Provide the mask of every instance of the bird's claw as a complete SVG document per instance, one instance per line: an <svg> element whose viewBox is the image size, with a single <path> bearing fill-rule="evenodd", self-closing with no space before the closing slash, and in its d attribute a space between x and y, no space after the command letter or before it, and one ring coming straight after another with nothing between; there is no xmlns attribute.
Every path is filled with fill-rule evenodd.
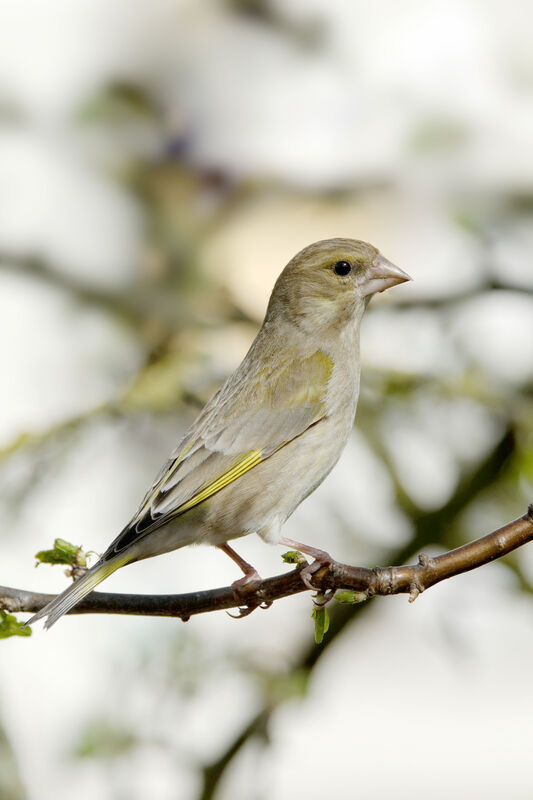
<svg viewBox="0 0 533 800"><path fill-rule="evenodd" d="M250 605L244 606L238 608L238 613L234 614L229 611L225 611L231 618L235 619L239 619L243 618L247 616L261 606L254 604Z"/></svg>
<svg viewBox="0 0 533 800"><path fill-rule="evenodd" d="M253 612L256 608L263 607L268 607L271 603L266 604L258 602L253 596L262 583L262 579L255 569L249 572L242 578L237 580L232 583L232 588L235 599L239 605L238 613L234 614L227 612L229 616L235 619L239 619L247 616Z"/></svg>
<svg viewBox="0 0 533 800"><path fill-rule="evenodd" d="M311 580L312 576L322 568L331 566L333 559L329 554L324 552L324 553L315 556L315 560L303 568L300 573L301 580L307 588L313 591L318 591L318 587L313 584Z"/></svg>
<svg viewBox="0 0 533 800"><path fill-rule="evenodd" d="M336 589L330 589L323 593L318 593L313 597L313 601L317 607L321 607L327 605L333 598L336 592Z"/></svg>

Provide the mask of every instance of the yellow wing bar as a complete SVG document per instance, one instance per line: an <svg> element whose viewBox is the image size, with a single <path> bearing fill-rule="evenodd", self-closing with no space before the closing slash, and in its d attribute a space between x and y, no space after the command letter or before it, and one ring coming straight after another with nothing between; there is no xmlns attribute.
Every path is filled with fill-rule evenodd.
<svg viewBox="0 0 533 800"><path fill-rule="evenodd" d="M262 450L252 450L242 458L233 467L203 489L179 507L172 516L178 516L207 499L240 477L245 473L260 463Z"/></svg>

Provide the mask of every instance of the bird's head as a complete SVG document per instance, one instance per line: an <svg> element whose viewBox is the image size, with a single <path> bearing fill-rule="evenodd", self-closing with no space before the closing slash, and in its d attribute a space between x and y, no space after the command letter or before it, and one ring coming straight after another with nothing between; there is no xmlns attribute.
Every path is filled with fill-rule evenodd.
<svg viewBox="0 0 533 800"><path fill-rule="evenodd" d="M383 257L375 247L363 241L339 238L315 242L301 250L287 265L277 280L272 293L266 318L282 315L299 326L319 330L342 326L359 317L372 295L411 279L407 274Z"/></svg>

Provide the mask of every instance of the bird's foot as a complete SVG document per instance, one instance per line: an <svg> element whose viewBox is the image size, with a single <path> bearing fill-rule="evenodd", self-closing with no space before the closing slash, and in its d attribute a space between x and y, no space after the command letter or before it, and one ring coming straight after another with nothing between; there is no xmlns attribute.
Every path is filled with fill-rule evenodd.
<svg viewBox="0 0 533 800"><path fill-rule="evenodd" d="M225 613L234 618L241 618L248 615L254 610L263 604L252 598L252 597L263 581L255 568L247 562L231 547L227 543L218 546L225 553L237 564L244 574L243 578L236 580L232 584L233 595L239 606L238 614Z"/></svg>
<svg viewBox="0 0 533 800"><path fill-rule="evenodd" d="M245 604L250 597L250 595L254 594L262 583L262 580L258 572L254 568L246 573L243 577L233 582L231 586L235 599L240 603Z"/></svg>
<svg viewBox="0 0 533 800"><path fill-rule="evenodd" d="M268 607L272 603L262 604L252 597L263 582L259 574L255 569L251 569L241 578L233 582L231 586L233 591L234 596L239 605L238 613L234 614L227 612L229 616L237 619L247 616L259 607Z"/></svg>
<svg viewBox="0 0 533 800"><path fill-rule="evenodd" d="M328 567L334 563L334 559L325 551L288 539L282 539L280 543L292 547L300 552L310 556L314 559L312 563L305 566L301 569L300 574L301 580L307 588L314 591L318 591L317 587L312 582L312 578L314 574L324 567ZM329 599L327 592L324 596Z"/></svg>
<svg viewBox="0 0 533 800"><path fill-rule="evenodd" d="M333 559L328 553L324 552L323 555L315 556L315 560L310 564L303 568L300 574L301 579L305 586L311 590L318 591L318 588L312 583L312 578L318 571L324 567L329 567L333 563Z"/></svg>

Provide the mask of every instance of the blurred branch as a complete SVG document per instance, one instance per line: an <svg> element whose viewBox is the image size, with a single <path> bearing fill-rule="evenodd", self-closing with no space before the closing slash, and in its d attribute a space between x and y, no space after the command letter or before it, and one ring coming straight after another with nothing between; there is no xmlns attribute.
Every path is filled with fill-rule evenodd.
<svg viewBox="0 0 533 800"><path fill-rule="evenodd" d="M411 602L422 592L441 581L476 568L503 556L533 539L533 504L526 514L501 528L475 541L433 558L421 554L417 564L392 567L379 567L372 569L347 565L335 561L320 567L313 576L313 583L321 594L339 589L349 589L364 595L363 599L409 592ZM143 595L94 592L72 609L71 613L108 613L179 617L185 622L191 615L242 606L235 596L231 586L217 589L178 595ZM287 596L308 590L301 579L301 566L291 572L263 580L258 587L248 594L243 614ZM49 602L53 596L0 586L0 606L11 612L37 612Z"/></svg>
<svg viewBox="0 0 533 800"><path fill-rule="evenodd" d="M269 718L269 710L262 709L238 735L229 748L224 753L221 759L204 769L203 777L204 781L200 800L210 800L213 796L219 781L223 774L226 768L242 747L251 738L260 736L263 740L267 739L267 726Z"/></svg>
<svg viewBox="0 0 533 800"><path fill-rule="evenodd" d="M68 292L76 299L88 305L96 306L112 312L127 323L136 324L143 321L144 316L141 310L132 303L125 299L120 292L101 290L90 286L63 272L57 271L47 265L45 261L36 257L28 257L6 253L0 253L0 269L20 273L46 281L50 285Z"/></svg>
<svg viewBox="0 0 533 800"><path fill-rule="evenodd" d="M69 418L41 432L25 432L18 435L15 439L5 446L0 448L0 464L6 459L18 452L24 448L34 448L41 447L61 436L75 431L84 424L105 413L117 413L111 404L102 404L92 408L87 411Z"/></svg>
<svg viewBox="0 0 533 800"><path fill-rule="evenodd" d="M173 274L170 269L164 280L155 281L147 280L139 280L126 289L102 289L90 285L64 272L57 271L48 265L45 260L35 257L29 257L0 252L0 269L23 274L44 281L49 285L68 293L75 300L85 305L103 310L133 330L141 338L147 338L152 348L159 348L167 342L169 337L174 331L190 325L192 320L189 303L185 302L173 283Z"/></svg>
<svg viewBox="0 0 533 800"><path fill-rule="evenodd" d="M226 0L228 6L236 12L262 25L270 27L279 34L288 37L292 43L311 49L318 49L324 41L325 27L318 15L299 20L292 19L290 15L283 14L283 7L266 0Z"/></svg>

